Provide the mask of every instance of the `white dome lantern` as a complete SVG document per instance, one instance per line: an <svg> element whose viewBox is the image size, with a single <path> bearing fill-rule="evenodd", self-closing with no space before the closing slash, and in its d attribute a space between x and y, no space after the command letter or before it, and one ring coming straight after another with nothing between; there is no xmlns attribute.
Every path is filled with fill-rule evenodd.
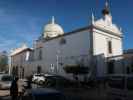
<svg viewBox="0 0 133 100"><path fill-rule="evenodd" d="M52 20L52 22L48 24L44 27L44 34L43 32L44 38L52 38L57 36L65 34L64 33L64 32L61 26L55 23L55 20L53 15Z"/></svg>

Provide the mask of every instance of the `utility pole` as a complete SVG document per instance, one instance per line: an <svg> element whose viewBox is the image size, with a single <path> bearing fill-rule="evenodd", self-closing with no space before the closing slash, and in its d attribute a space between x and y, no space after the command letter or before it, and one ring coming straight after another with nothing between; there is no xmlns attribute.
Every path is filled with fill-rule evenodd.
<svg viewBox="0 0 133 100"><path fill-rule="evenodd" d="M60 72L59 71L59 58L60 50L57 50L56 59L56 73Z"/></svg>
<svg viewBox="0 0 133 100"><path fill-rule="evenodd" d="M56 73L58 73L59 65L59 57L57 53L56 58L56 67L57 65L56 69Z"/></svg>

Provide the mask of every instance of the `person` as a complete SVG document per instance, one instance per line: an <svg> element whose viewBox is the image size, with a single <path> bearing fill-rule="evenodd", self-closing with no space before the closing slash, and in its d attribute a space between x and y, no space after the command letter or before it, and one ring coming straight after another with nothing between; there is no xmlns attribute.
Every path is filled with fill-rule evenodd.
<svg viewBox="0 0 133 100"><path fill-rule="evenodd" d="M11 85L10 89L10 93L12 100L17 100L18 96L18 86L17 81L18 83L18 77L15 77L12 82Z"/></svg>
<svg viewBox="0 0 133 100"><path fill-rule="evenodd" d="M18 99L21 100L23 96L25 91L24 86L24 81L23 83L22 79L20 79L17 81L18 87Z"/></svg>

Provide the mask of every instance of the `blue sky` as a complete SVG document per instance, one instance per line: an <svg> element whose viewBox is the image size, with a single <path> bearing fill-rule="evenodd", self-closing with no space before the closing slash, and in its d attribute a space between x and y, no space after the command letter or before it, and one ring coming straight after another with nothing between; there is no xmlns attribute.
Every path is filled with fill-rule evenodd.
<svg viewBox="0 0 133 100"><path fill-rule="evenodd" d="M9 51L10 49L18 47L23 43L26 42L31 47L32 47L33 41L37 39L41 34L43 32L43 28L45 24L46 24L50 21L52 16L55 16L56 20L56 22L60 24L64 29L65 32L71 31L75 29L89 25L89 21L91 16L92 10L97 20L101 17L102 17L101 10L102 10L104 6L105 0L0 0L0 51L5 50ZM124 49L133 48L133 44L132 46L133 41L132 36L133 38L133 12L132 14L133 6L133 0L110 0L110 4L111 12L113 18L113 22L117 24L118 26L122 27L124 35L124 41L123 45Z"/></svg>

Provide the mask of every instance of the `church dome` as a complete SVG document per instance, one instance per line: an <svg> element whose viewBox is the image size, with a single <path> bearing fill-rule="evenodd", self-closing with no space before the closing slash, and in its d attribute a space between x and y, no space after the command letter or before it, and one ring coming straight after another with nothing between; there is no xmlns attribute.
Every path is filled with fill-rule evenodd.
<svg viewBox="0 0 133 100"><path fill-rule="evenodd" d="M52 22L48 24L44 27L44 34L43 32L44 38L52 38L57 36L65 34L64 33L64 32L61 26L55 23L54 17L52 17Z"/></svg>

